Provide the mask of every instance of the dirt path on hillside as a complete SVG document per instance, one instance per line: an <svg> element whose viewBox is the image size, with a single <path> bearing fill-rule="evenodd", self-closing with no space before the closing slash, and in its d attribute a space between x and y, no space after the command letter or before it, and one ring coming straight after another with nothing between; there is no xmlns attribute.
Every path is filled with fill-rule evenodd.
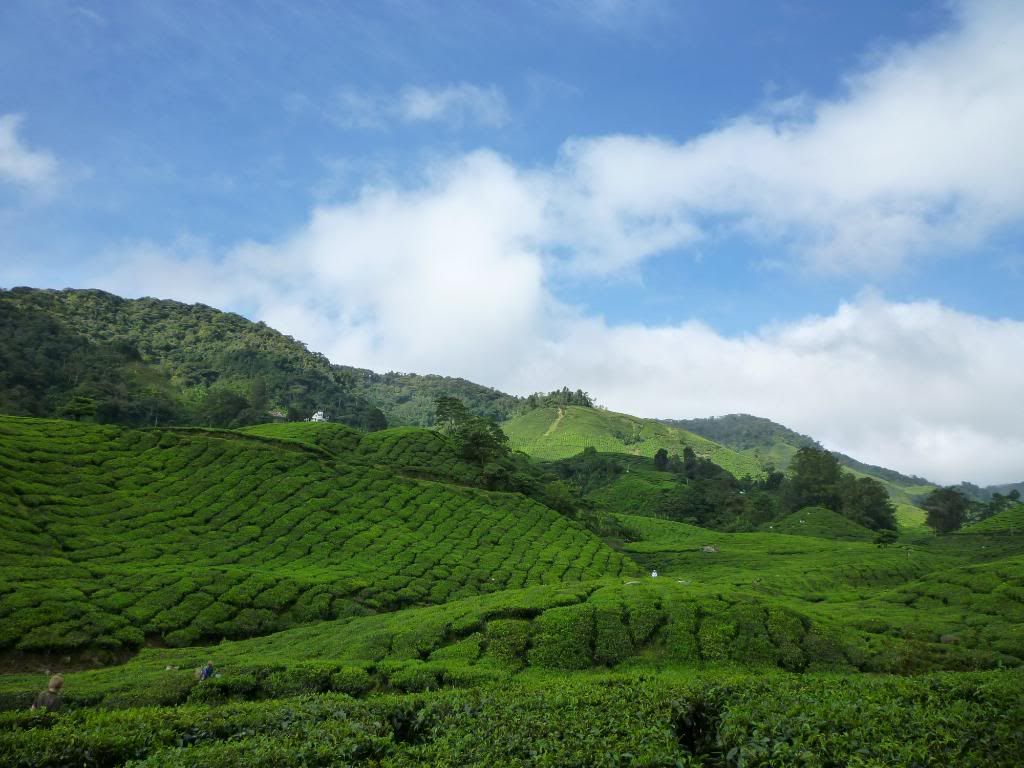
<svg viewBox="0 0 1024 768"><path fill-rule="evenodd" d="M558 414L555 421L550 425L542 437L546 437L550 435L555 431L562 420L565 412L563 407L558 407Z"/></svg>

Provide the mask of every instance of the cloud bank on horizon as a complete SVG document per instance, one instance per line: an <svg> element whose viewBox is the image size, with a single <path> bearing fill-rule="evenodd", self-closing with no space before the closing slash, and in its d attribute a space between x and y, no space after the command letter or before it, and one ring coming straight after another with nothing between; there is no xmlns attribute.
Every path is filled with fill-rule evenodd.
<svg viewBox="0 0 1024 768"><path fill-rule="evenodd" d="M1024 45L1024 5L997 1L958 4L952 26L920 41L881 48L829 98L799 97L762 103L712 129L683 140L627 133L567 137L551 163L526 163L488 148L436 152L413 174L379 174L345 202L315 205L304 224L280 237L219 247L186 235L172 242L138 240L113 246L91 268L89 284L126 295L156 295L240 310L308 343L336 362L372 368L452 374L521 394L568 385L585 388L611 409L652 417L681 418L743 412L770 417L862 460L943 481L1006 482L1024 479L1024 365L1024 317L987 318L928 298L892 300L872 287L901 270L937 270L1024 223ZM669 259L714 258L723 239L753 243L773 257L749 256L744 269L791 272L810 282L841 275L865 285L832 309L726 334L700 321L611 320L566 296L565 285L595 280L611 286L644 283L647 265ZM433 89L410 85L388 99L344 90L339 126L376 129L388 121L468 123L496 127L515 120L510 102L496 86L458 80ZM54 158L18 143L15 118L0 123L0 174L45 177Z"/></svg>

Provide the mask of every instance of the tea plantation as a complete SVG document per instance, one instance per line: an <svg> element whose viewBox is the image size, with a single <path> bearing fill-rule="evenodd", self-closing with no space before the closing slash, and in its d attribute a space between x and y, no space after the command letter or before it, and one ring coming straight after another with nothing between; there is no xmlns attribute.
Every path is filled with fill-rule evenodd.
<svg viewBox="0 0 1024 768"><path fill-rule="evenodd" d="M754 532L731 533L625 512L662 480L638 465L589 496L591 503L617 514L617 537L603 541L579 523L522 495L480 490L480 467L461 458L443 435L403 427L367 434L336 424L271 424L238 430L136 429L0 416L0 759L4 766L839 766L1020 766L1024 745L1024 505L1015 505L954 535L934 536L915 507L900 508L897 542L879 547L873 533L828 510L807 508ZM27 710L52 670L65 673L63 708L54 714ZM210 658L217 674L200 682L192 672Z"/></svg>
<svg viewBox="0 0 1024 768"><path fill-rule="evenodd" d="M637 567L574 522L524 497L402 477L387 461L419 467L415 442L407 451L407 432L375 439L362 451L355 432L331 425L305 425L311 446L279 436L273 441L236 432L136 430L6 417L0 419L0 485L5 511L0 527L3 561L0 571L0 648L36 651L133 648L147 642L189 646L199 641L254 636L310 621L447 600L531 584L571 581L635 572ZM424 467L436 473L460 474L464 466L453 460Z"/></svg>

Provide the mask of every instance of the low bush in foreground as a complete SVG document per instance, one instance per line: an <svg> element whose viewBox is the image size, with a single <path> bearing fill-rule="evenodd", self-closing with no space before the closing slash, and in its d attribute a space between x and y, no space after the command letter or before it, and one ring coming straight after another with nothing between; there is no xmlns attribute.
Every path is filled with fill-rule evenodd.
<svg viewBox="0 0 1024 768"><path fill-rule="evenodd" d="M355 699L340 693L259 702L103 711L80 710L58 715L23 712L0 715L0 763L10 766L267 766L371 765L382 766L736 766L1018 766L1024 747L1024 674L1018 671L946 673L910 678L853 676L775 675L528 675L494 685Z"/></svg>

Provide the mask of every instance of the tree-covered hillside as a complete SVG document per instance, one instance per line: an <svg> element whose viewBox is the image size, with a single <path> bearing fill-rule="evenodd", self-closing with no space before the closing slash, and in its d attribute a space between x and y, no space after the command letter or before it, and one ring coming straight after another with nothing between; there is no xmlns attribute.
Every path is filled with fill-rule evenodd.
<svg viewBox="0 0 1024 768"><path fill-rule="evenodd" d="M202 305L152 299L127 300L98 290L43 290L17 288L0 291L0 325L5 341L0 350L0 409L12 415L61 416L140 426L196 424L206 426L237 426L271 420L273 412L293 419L308 418L315 410L325 410L331 419L373 430L387 425L381 412L354 391L353 374L335 368L324 356L308 351L305 345L264 325Z"/></svg>
<svg viewBox="0 0 1024 768"><path fill-rule="evenodd" d="M665 423L703 436L739 451L764 448L776 444L785 444L795 449L806 446L817 446L817 442L810 437L796 432L769 419L745 414L731 414L726 416L682 420L664 419Z"/></svg>
<svg viewBox="0 0 1024 768"><path fill-rule="evenodd" d="M464 379L445 376L390 372L382 374L341 365L335 367L343 373L349 374L353 383L353 391L383 411L390 425L432 426L436 399L443 396L460 399L470 412L480 417L501 422L522 408L522 399Z"/></svg>

